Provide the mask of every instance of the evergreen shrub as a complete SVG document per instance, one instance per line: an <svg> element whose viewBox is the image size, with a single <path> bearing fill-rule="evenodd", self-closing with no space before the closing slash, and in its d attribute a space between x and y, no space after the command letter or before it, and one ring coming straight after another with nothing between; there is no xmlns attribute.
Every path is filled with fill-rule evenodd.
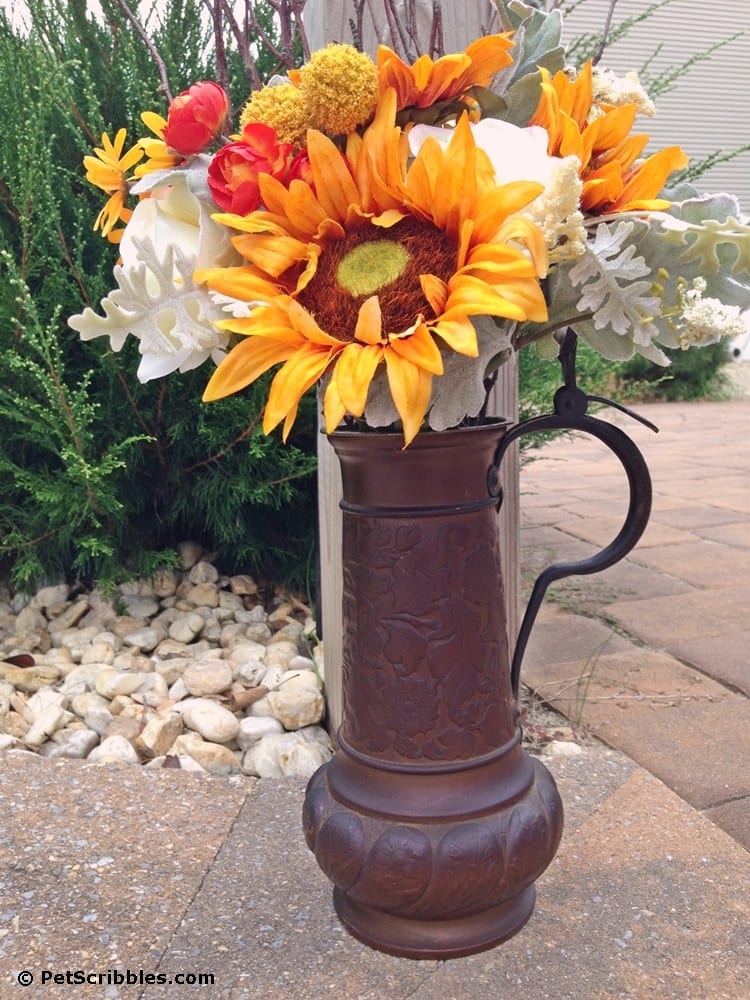
<svg viewBox="0 0 750 1000"><path fill-rule="evenodd" d="M686 401L710 398L725 398L728 392L728 382L723 368L730 360L728 344L723 341L697 350L666 350L672 364L666 368L655 364L640 356L636 356L618 367L617 375L619 390L624 396L646 400L657 399L668 401Z"/></svg>
<svg viewBox="0 0 750 1000"><path fill-rule="evenodd" d="M97 303L110 289L118 250L91 230L103 197L85 181L82 160L104 133L126 124L129 141L145 132L139 116L145 109L165 114L167 104L154 56L113 0L103 0L104 22L94 20L84 0L30 0L31 32L15 29L0 12L0 338L0 575L17 587L31 588L42 581L66 578L111 583L129 574L143 575L176 561L175 544L190 537L216 553L223 570L254 572L289 586L302 586L308 578L315 536L315 412L309 401L292 445L262 434L259 426L266 385L217 404L201 404L201 393L210 373L205 369L141 385L135 377L139 357L132 344L113 354L104 339L83 344L66 323L67 317ZM159 21L149 21L152 43L162 59L173 93L216 75L211 35L201 16L202 0L171 0ZM230 75L230 93L237 104L248 94L243 64L228 38L224 62ZM146 16L151 3L130 4Z"/></svg>

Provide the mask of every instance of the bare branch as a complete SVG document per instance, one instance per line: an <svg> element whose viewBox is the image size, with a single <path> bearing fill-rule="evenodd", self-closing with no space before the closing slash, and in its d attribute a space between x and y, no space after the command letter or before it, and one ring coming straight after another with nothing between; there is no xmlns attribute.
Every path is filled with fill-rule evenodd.
<svg viewBox="0 0 750 1000"><path fill-rule="evenodd" d="M364 51L363 18L363 13L365 4L365 0L353 0L355 14L355 18L349 18L349 24L352 35L354 45L360 52Z"/></svg>
<svg viewBox="0 0 750 1000"><path fill-rule="evenodd" d="M293 0L292 5L292 12L294 17L295 27L302 49L303 59L308 60L311 54L309 44L305 30L302 15L306 0Z"/></svg>
<svg viewBox="0 0 750 1000"><path fill-rule="evenodd" d="M228 94L229 88L229 78L220 5L212 0L203 0L204 5L211 17L214 42L216 69L216 81Z"/></svg>
<svg viewBox="0 0 750 1000"><path fill-rule="evenodd" d="M502 29L499 23L499 15L498 8L489 0L488 1L486 15L481 22L483 36L496 33Z"/></svg>
<svg viewBox="0 0 750 1000"><path fill-rule="evenodd" d="M125 0L116 0L118 5L131 23L146 46L156 65L161 79L162 89L168 102L171 103L173 98L164 61L149 36L144 27L132 11Z"/></svg>
<svg viewBox="0 0 750 1000"><path fill-rule="evenodd" d="M349 21L355 39L364 37L364 11L366 6L378 44L387 44L403 59L413 63L424 52L434 58L444 54L444 42L442 8L442 0L352 0L356 18L356 29L354 20ZM420 30L420 16L422 26L426 28L424 20L431 8L431 18L429 32ZM421 36L426 36L426 45L422 40Z"/></svg>
<svg viewBox="0 0 750 1000"><path fill-rule="evenodd" d="M248 85L251 90L258 89L262 84L250 51L250 27L254 28L260 33L259 27L254 23L250 25L250 18L255 19L255 14L247 0L245 6L245 26L240 27L230 3L225 0L215 0L214 5L217 9L219 16L214 22L214 29L216 33L217 49L219 44L219 39L221 35L223 44L223 23L220 15L223 14L240 52ZM204 4L211 9L211 0L204 0Z"/></svg>
<svg viewBox="0 0 750 1000"><path fill-rule="evenodd" d="M383 0L383 8L387 22L391 45L398 54L412 61L416 58L409 45L409 38L398 12L395 8L394 0ZM374 25L378 23L372 8L372 0L368 0L368 4Z"/></svg>
<svg viewBox="0 0 750 1000"><path fill-rule="evenodd" d="M607 45L609 33L617 0L610 0L610 3L601 37L600 43L592 59L592 65L597 65L601 59Z"/></svg>
<svg viewBox="0 0 750 1000"><path fill-rule="evenodd" d="M445 45L443 29L441 0L433 0L432 11L432 23L430 37L428 54L433 58L441 56L445 54Z"/></svg>

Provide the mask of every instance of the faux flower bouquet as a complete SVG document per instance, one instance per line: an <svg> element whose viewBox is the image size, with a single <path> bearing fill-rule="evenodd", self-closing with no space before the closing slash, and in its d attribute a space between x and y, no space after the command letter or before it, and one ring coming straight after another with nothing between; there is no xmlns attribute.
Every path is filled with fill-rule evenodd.
<svg viewBox="0 0 750 1000"><path fill-rule="evenodd" d="M515 31L480 38L460 53L408 64L382 45L375 60L339 43L315 53L304 67L252 94L241 113L238 132L226 138L228 98L216 83L198 83L172 101L166 120L151 112L141 116L153 135L125 151L125 129L84 160L89 180L110 195L95 224L109 240L120 243L121 259L114 272L118 288L102 301L103 317L88 309L69 321L85 340L104 335L118 351L129 333L140 340L141 381L192 368L211 358L219 365L208 380L205 401L236 393L276 366L263 421L266 433L281 424L287 437L301 398L313 385L321 385L326 430L330 433L348 416L376 428L400 423L407 445L424 426L443 431L477 415L484 405L488 378L513 351L532 341L554 357L560 335L569 327L607 359L622 360L637 352L666 365L662 348L700 346L743 332L739 307L750 303L750 227L741 223L739 205L729 194L702 196L678 178L688 159L678 146L641 158L649 136L632 132L637 114L653 114L653 105L633 77L622 80L587 63L577 71L565 65L560 16L511 4Z"/></svg>

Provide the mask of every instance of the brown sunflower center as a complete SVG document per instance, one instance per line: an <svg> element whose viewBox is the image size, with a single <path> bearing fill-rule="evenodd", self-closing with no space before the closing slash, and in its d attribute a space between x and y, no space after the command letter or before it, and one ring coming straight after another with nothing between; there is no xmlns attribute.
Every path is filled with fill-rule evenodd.
<svg viewBox="0 0 750 1000"><path fill-rule="evenodd" d="M359 308L368 297L378 294L383 317L383 332L399 333L409 328L421 313L427 320L436 318L421 288L419 277L424 274L432 274L447 282L455 272L457 253L455 240L432 224L415 218L408 218L386 230L368 223L325 248L320 258L314 279L298 296L299 303L312 313L322 329L343 340L353 340Z"/></svg>

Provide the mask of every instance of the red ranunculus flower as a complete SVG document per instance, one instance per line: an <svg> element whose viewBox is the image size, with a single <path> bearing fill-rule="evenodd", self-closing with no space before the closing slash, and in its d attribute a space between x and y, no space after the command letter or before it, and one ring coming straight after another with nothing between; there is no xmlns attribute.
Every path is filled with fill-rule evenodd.
<svg viewBox="0 0 750 1000"><path fill-rule="evenodd" d="M311 167L308 155L306 149L296 155L290 165L286 183L290 183L294 179L300 179L312 187L314 187Z"/></svg>
<svg viewBox="0 0 750 1000"><path fill-rule="evenodd" d="M195 84L179 94L169 106L167 121L163 134L163 139L168 147L185 156L193 155L202 151L221 134L225 124L229 106L227 95L219 85L209 80Z"/></svg>
<svg viewBox="0 0 750 1000"><path fill-rule="evenodd" d="M279 143L274 129L262 123L253 123L245 126L240 139L221 147L214 156L208 171L208 184L216 204L224 210L235 214L244 215L259 208L261 203L258 181L258 174L269 173L283 183L288 183L293 147L288 143Z"/></svg>

